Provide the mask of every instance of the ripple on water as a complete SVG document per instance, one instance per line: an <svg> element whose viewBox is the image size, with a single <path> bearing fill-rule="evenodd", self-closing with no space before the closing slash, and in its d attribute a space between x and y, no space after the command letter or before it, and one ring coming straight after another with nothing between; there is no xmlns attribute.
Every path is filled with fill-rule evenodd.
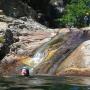
<svg viewBox="0 0 90 90"><path fill-rule="evenodd" d="M46 77L42 76L44 77L36 76L38 77L1 77L0 80L0 90L90 90L90 77L77 77L79 76L75 77L77 76L69 77Z"/></svg>

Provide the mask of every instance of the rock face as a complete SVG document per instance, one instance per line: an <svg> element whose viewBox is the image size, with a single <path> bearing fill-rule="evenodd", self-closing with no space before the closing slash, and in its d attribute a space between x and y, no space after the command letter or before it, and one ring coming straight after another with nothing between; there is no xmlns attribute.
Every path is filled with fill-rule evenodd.
<svg viewBox="0 0 90 90"><path fill-rule="evenodd" d="M14 37L14 44L10 46L11 50L10 51L20 55L20 54L23 55L28 55L28 56L32 54L32 50L33 51L36 49L42 44L48 41L50 37L51 38L53 36L52 33L53 33L52 29L49 29L33 20L34 19L30 19L24 18L22 17L20 21L20 19L14 20L13 21L13 22L9 24L9 27L13 33Z"/></svg>
<svg viewBox="0 0 90 90"><path fill-rule="evenodd" d="M58 34L50 44L49 42L49 46L43 51L45 56L43 59L43 63L42 61L39 66L35 68L34 74L42 74L59 75L57 76L64 75L76 75L77 72L77 75L90 75L89 70L89 59L88 61L89 56L88 57L87 53L89 54L89 45L90 41L87 41L85 42L84 41L90 39L90 32L86 35L85 36L85 32L81 31L75 29L76 31L69 32L69 30L63 29L60 32L59 30L60 35ZM32 52L38 48L41 45L49 40L53 35L51 31L47 32L46 31L42 31L38 30L34 32L35 31L31 31L27 30L24 32L22 28L22 32L20 29L16 29L16 32L15 32L11 29L14 34L14 39L17 39L18 37L18 41L14 42L10 47L10 52L3 58L2 63L2 64L5 63L3 67L6 68L7 68L8 66L8 71L11 71L6 73L10 75L10 74L15 73L18 71L15 71L17 66L24 65L28 65L32 66L32 64L33 64L31 60L32 60L29 56L33 55L33 53ZM79 45L81 46L80 47L76 49L76 47ZM22 56L27 57L23 59ZM20 30L20 32L17 32L17 30ZM82 42L84 42L83 44L80 45ZM88 49L85 48L87 47ZM12 71L14 70L15 72ZM74 50L76 51L73 51ZM9 63L9 66L8 65ZM85 73L86 72L88 73ZM83 74L84 73L86 74Z"/></svg>
<svg viewBox="0 0 90 90"><path fill-rule="evenodd" d="M79 46L72 54L61 63L57 71L56 75L77 75L86 76L90 76L90 40L88 40L86 41Z"/></svg>
<svg viewBox="0 0 90 90"><path fill-rule="evenodd" d="M24 55L29 56L33 54L31 53L39 47L39 46L48 41L50 37L50 33L48 32L36 31L38 32L33 32L29 33L27 32L26 34L26 31L24 36L24 31L21 36L17 37L19 38L19 41L15 43L11 46L11 52L13 52L18 55ZM47 38L47 39L46 40L46 38Z"/></svg>
<svg viewBox="0 0 90 90"><path fill-rule="evenodd" d="M3 36L5 40L5 42L4 43L0 45L0 59L2 59L5 55L9 53L13 53L19 55L24 55L29 56L33 54L32 52L35 50L41 45L46 42L52 37L55 35L51 33L54 33L52 29L48 29L48 28L42 25L30 18L24 17L22 17L19 19L10 18L9 16L9 18L5 16L1 17L0 16L0 20L3 22L0 22L0 23L4 25L0 25L0 36Z"/></svg>
<svg viewBox="0 0 90 90"><path fill-rule="evenodd" d="M20 55L30 55L32 54L32 50L33 51L36 49L42 44L46 42L47 42L48 39L45 38L51 38L52 36L51 32L53 31L44 26L40 24L31 18L29 17L30 18L24 17L20 17L22 18L17 19L10 17L6 17L8 16L2 15L0 13L0 37L4 37L5 41L2 45L2 43L0 43L0 59L2 59L6 54L10 52L11 53L13 52ZM10 32L8 31L9 29L10 31Z"/></svg>

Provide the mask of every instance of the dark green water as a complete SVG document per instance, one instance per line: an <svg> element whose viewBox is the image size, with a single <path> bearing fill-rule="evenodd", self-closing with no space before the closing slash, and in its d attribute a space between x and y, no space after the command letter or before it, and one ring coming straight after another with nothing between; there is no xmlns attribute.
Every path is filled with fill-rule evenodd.
<svg viewBox="0 0 90 90"><path fill-rule="evenodd" d="M0 90L90 90L90 78L88 77L46 77L44 76L40 77L42 76L38 76L36 77L1 77L0 80Z"/></svg>

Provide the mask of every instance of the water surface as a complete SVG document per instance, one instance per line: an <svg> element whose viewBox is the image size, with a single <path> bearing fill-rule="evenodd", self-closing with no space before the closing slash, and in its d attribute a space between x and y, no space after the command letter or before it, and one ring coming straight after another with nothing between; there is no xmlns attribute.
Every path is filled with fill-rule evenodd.
<svg viewBox="0 0 90 90"><path fill-rule="evenodd" d="M56 77L40 76L35 76L33 77L1 77L0 80L0 90L90 90L90 78L88 77Z"/></svg>

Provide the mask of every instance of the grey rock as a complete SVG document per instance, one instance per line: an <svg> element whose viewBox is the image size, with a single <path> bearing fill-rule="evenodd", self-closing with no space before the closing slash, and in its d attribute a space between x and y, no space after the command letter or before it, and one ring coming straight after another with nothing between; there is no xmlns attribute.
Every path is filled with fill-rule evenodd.
<svg viewBox="0 0 90 90"><path fill-rule="evenodd" d="M14 42L13 38L13 34L10 29L7 29L5 33L5 37L4 35L5 39L5 44L6 42L9 46L10 45Z"/></svg>
<svg viewBox="0 0 90 90"><path fill-rule="evenodd" d="M10 54L6 55L2 60L1 63L6 63L7 64L14 63L15 62L17 57L14 55L8 55Z"/></svg>

